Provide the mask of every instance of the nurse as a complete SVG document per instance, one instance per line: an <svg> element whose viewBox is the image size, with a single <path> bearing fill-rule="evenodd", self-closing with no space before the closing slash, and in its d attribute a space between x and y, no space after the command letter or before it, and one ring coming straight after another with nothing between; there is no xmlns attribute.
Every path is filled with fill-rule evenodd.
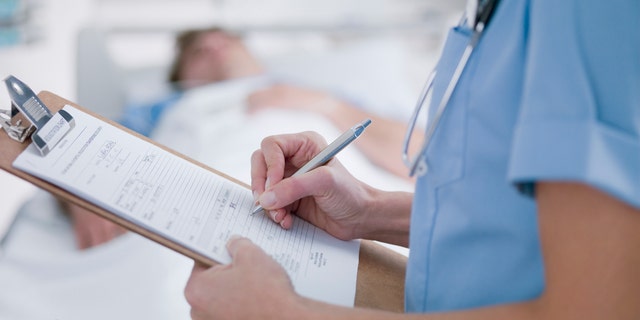
<svg viewBox="0 0 640 320"><path fill-rule="evenodd" d="M425 103L431 106L427 136L434 132L418 157L408 157L417 177L416 194L379 191L352 178L336 160L297 178L287 177L327 144L321 137L310 133L267 137L252 157L252 187L262 205L283 228L290 228L292 215L299 215L341 239L372 239L411 247L406 278L406 311L412 315L331 306L296 295L283 269L247 239L234 239L227 244L234 263L209 269L196 265L185 291L194 319L313 318L384 319L411 317L430 319L640 319L640 117L640 2L633 0L592 1L588 0L501 0L492 12L484 11L494 2L469 3L474 9L450 32Z"/></svg>

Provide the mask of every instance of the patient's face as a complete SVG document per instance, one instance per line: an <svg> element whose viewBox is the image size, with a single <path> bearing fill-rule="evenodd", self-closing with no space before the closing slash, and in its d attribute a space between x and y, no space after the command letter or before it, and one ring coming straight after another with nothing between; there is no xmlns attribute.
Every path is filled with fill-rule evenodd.
<svg viewBox="0 0 640 320"><path fill-rule="evenodd" d="M246 48L240 39L233 37L222 32L208 32L199 36L193 45L185 49L183 54L184 59L181 65L180 76L185 87L189 88L195 86L229 79L241 76L254 75L257 71L252 70L257 61Z"/></svg>

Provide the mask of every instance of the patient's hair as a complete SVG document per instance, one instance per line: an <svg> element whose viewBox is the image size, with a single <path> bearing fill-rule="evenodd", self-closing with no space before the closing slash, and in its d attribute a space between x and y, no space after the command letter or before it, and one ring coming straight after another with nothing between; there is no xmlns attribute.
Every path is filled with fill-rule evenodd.
<svg viewBox="0 0 640 320"><path fill-rule="evenodd" d="M174 84L178 83L184 79L180 79L180 70L182 66L184 58L184 54L185 50L194 44L200 35L205 34L212 32L221 32L233 36L237 36L232 33L221 28L217 27L209 27L211 28L199 29L192 29L184 31L178 34L176 38L176 44L177 54L171 66L168 79L170 83Z"/></svg>

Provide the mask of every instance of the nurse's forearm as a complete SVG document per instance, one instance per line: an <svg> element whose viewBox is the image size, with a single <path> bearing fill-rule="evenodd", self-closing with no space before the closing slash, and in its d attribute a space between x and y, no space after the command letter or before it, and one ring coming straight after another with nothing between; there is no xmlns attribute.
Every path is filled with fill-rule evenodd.
<svg viewBox="0 0 640 320"><path fill-rule="evenodd" d="M409 229L411 209L413 194L406 192L390 192L374 190L374 195L365 212L366 216L362 228L364 229L359 232L364 239L376 240L407 247L409 242Z"/></svg>

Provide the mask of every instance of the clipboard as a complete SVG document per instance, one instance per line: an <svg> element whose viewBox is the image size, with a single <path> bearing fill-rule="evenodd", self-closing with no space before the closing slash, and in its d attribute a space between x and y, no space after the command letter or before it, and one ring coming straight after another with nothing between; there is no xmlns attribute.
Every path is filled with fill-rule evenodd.
<svg viewBox="0 0 640 320"><path fill-rule="evenodd" d="M402 312L404 308L404 280L407 258L402 255L369 240L361 240L355 302L356 307L362 307L386 310L396 312ZM0 168L52 194L58 198L84 208L125 228L197 261L205 264L212 265L214 261L158 234L145 229L59 187L15 168L11 165L21 152L25 150L32 140L33 129L24 136L23 142L10 138L3 123L4 132L0 132ZM70 105L92 116L124 130L130 134L134 135L186 160L247 187L247 185L225 174L155 143L151 140L113 122L51 92L43 91L36 95L50 111L56 113L66 105ZM19 116L14 110L11 118Z"/></svg>

